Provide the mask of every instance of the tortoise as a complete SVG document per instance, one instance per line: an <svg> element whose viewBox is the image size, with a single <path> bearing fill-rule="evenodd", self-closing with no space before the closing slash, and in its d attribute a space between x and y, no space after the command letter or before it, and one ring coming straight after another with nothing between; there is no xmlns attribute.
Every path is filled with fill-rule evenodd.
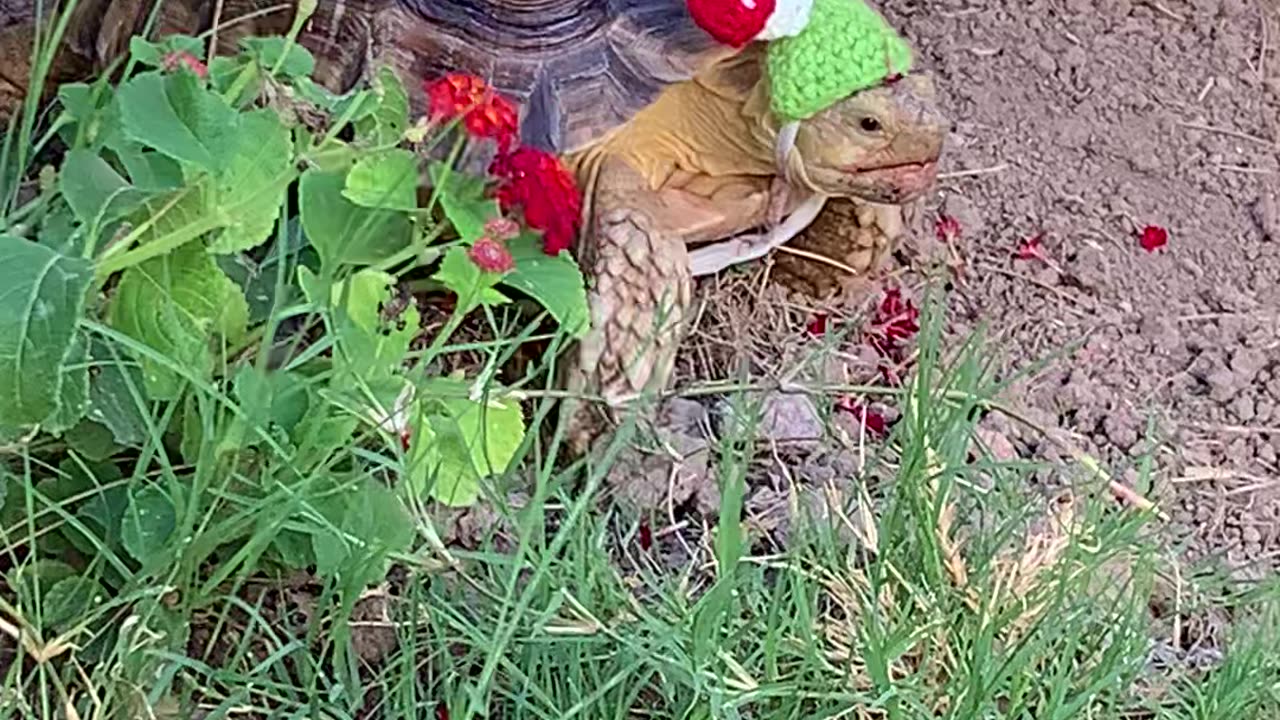
<svg viewBox="0 0 1280 720"><path fill-rule="evenodd" d="M873 246L901 231L901 205L920 197L932 185L949 124L937 107L931 78L911 68L910 49L876 11L861 0L471 0L342 0L322 3L298 39L317 57L317 81L341 91L386 62L411 82L452 72L472 72L518 103L522 142L560 155L584 189L584 217L575 252L588 279L592 327L572 352L562 380L571 397L603 397L605 407L567 402L570 447L580 453L637 398L666 388L692 300L694 278L762 255L806 230L830 198L857 202L862 246ZM125 49L151 9L151 0L81 0L61 67L100 67ZM159 32L194 32L212 24L215 1L171 0L162 3ZM287 30L291 17L259 14L256 19L219 30L220 47L232 48L237 35ZM249 14L266 0L224 0L223 17ZM13 57L26 41L11 27L0 42L0 58ZM421 109L425 100L418 90L412 100ZM88 23L103 17L101 32Z"/></svg>

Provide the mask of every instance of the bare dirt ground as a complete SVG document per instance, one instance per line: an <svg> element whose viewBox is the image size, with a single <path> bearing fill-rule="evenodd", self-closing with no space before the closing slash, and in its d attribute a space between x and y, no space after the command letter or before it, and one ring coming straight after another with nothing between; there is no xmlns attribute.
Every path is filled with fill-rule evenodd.
<svg viewBox="0 0 1280 720"><path fill-rule="evenodd" d="M898 259L907 261L905 285L925 258L950 258L955 271L948 306L950 329L959 335L984 322L1002 350L1001 367L1014 371L1075 342L1080 346L1010 393L1010 399L1043 426L1065 428L1119 477L1135 478L1134 457L1147 449L1148 422L1157 446L1154 497L1172 517L1169 528L1188 561L1220 562L1244 577L1273 573L1280 561L1280 104L1280 7L1270 0L931 0L886 2L885 11L916 45L922 63L936 72L943 103L956 122L943 172L962 175L944 179L925 212L926 228L939 216L955 217L961 232L948 244L921 232ZM1024 456L1054 457L1057 450L1011 424L993 425ZM1148 224L1168 230L1168 245L1148 253L1137 240ZM1038 235L1043 258L1016 257Z"/></svg>
<svg viewBox="0 0 1280 720"><path fill-rule="evenodd" d="M955 121L938 188L917 210L912 236L842 298L822 301L780 288L767 262L701 282L702 305L677 369L683 387L731 377L744 365L750 377L835 382L891 381L892 371L866 341L867 320L892 287L909 299L940 267L947 276L947 334L956 344L982 324L1001 375L1010 376L1057 354L1045 368L1016 383L1002 400L1040 428L1031 429L993 413L984 422L984 440L1007 456L1042 461L1063 459L1063 446L1046 441L1046 428L1100 461L1114 478L1134 486L1142 454L1154 452L1154 487L1136 487L1170 517L1164 527L1172 556L1191 566L1225 569L1241 579L1271 575L1280 564L1280 57L1280 7L1269 0L887 0L879 6L916 46L919 65L935 74L943 108ZM665 507L673 525L684 511L706 516L718 505L700 428L724 424L725 410L707 397L668 408L668 448L654 450L649 464L625 462L610 484L617 495L640 508ZM824 443L823 412L798 396L774 396L765 434L810 443L801 458L762 457L746 509L765 528L776 527L786 484L778 476L792 474L814 485L853 473L851 451ZM828 331L853 328L855 335L815 370L795 370L815 350L811 322L825 311ZM829 248L849 231L829 214L806 243ZM1166 232L1168 243L1149 252L1139 240L1148 225ZM674 474L663 455L673 448L686 459ZM940 238L934 228L945 220L954 230ZM871 405L892 423L893 408Z"/></svg>

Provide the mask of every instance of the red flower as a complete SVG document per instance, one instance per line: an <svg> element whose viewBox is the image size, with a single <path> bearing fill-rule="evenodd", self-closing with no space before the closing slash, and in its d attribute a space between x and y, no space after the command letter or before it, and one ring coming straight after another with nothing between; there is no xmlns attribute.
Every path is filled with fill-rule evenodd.
<svg viewBox="0 0 1280 720"><path fill-rule="evenodd" d="M880 438L887 436L888 430L888 425L883 415L868 408L847 396L842 396L837 401L835 409L849 413L859 420L868 433Z"/></svg>
<svg viewBox="0 0 1280 720"><path fill-rule="evenodd" d="M506 273L515 268L514 260L509 250L500 242L488 237L480 237L468 251L468 256L483 272Z"/></svg>
<svg viewBox="0 0 1280 720"><path fill-rule="evenodd" d="M1030 260L1037 259L1043 261L1047 261L1041 243L1043 236L1043 232L1033 237L1022 242L1014 253L1015 258L1022 260Z"/></svg>
<svg viewBox="0 0 1280 720"><path fill-rule="evenodd" d="M553 256L571 247L581 225L582 198L574 177L555 156L535 148L521 147L513 152L498 154L488 171L500 180L495 194L504 213L517 206L522 207L526 225L544 233L543 251Z"/></svg>
<svg viewBox="0 0 1280 720"><path fill-rule="evenodd" d="M185 67L193 72L202 79L207 78L208 71L206 65L189 52L181 51L173 51L164 56L163 62L164 70L171 71L177 69L180 65Z"/></svg>
<svg viewBox="0 0 1280 720"><path fill-rule="evenodd" d="M1168 240L1168 231L1160 226L1149 226L1144 227L1140 234L1139 241L1140 246L1148 252L1153 252L1157 249L1166 245Z"/></svg>
<svg viewBox="0 0 1280 720"><path fill-rule="evenodd" d="M450 715L448 707L445 703L438 703L435 709L435 716L436 720L450 720Z"/></svg>
<svg viewBox="0 0 1280 720"><path fill-rule="evenodd" d="M642 521L638 530L638 538L641 549L647 551L652 547L653 541L652 531L647 521Z"/></svg>
<svg viewBox="0 0 1280 720"><path fill-rule="evenodd" d="M807 325L807 331L812 335L816 337L821 337L825 335L827 328L828 315L824 313L819 313L813 317Z"/></svg>
<svg viewBox="0 0 1280 720"><path fill-rule="evenodd" d="M501 151L505 152L514 141L518 133L518 114L513 104L507 99L493 91L483 80L471 75L452 73L423 85L427 95L430 115L434 120L450 120L461 117L463 126L472 137L494 139Z"/></svg>
<svg viewBox="0 0 1280 720"><path fill-rule="evenodd" d="M486 222L484 228L486 235L500 241L505 241L514 238L519 232L519 225L515 221L505 217L495 217Z"/></svg>
<svg viewBox="0 0 1280 720"><path fill-rule="evenodd" d="M944 215L939 217L935 224L935 232L939 241L948 242L960 237L961 227L958 221L954 216Z"/></svg>

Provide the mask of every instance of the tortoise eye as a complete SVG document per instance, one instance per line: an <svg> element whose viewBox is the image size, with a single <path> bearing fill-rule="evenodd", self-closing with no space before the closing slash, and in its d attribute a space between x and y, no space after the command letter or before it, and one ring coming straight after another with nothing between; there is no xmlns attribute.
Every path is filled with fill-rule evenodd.
<svg viewBox="0 0 1280 720"><path fill-rule="evenodd" d="M881 131L881 124L877 119L867 116L869 117L863 117L860 121L860 126L863 131L870 133Z"/></svg>

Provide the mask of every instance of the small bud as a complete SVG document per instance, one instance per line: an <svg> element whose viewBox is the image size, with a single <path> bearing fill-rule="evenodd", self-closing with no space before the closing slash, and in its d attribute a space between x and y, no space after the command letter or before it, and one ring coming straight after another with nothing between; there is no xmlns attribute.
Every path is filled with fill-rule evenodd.
<svg viewBox="0 0 1280 720"><path fill-rule="evenodd" d="M478 239L468 252L468 257L484 272L505 273L514 269L514 260L509 250L501 243L487 236Z"/></svg>
<svg viewBox="0 0 1280 720"><path fill-rule="evenodd" d="M484 229L487 235L499 241L505 241L514 238L520 232L519 224L513 220L509 218L499 216L491 219L485 223Z"/></svg>

